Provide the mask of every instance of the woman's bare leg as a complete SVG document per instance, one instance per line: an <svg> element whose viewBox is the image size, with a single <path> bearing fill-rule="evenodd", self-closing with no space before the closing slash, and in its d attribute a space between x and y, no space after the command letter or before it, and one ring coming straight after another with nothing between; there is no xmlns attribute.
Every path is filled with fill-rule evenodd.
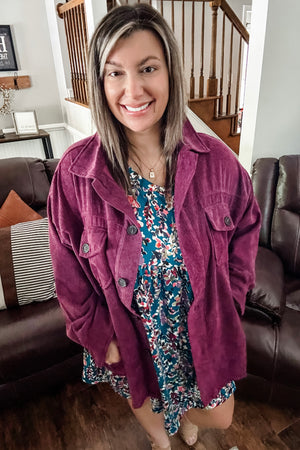
<svg viewBox="0 0 300 450"><path fill-rule="evenodd" d="M234 395L232 394L227 400L220 405L212 409L207 410L205 409L198 409L194 408L189 410L184 417L187 417L188 420L199 427L200 429L204 428L208 428L227 429L231 425L232 421L233 414L234 408Z"/></svg>
<svg viewBox="0 0 300 450"><path fill-rule="evenodd" d="M137 409L133 408L131 399L128 399L128 402L132 410L138 421L154 443L158 446L162 448L168 448L170 444L169 438L165 430L164 425L164 419L162 413L158 414L152 412L151 403L149 397L144 403L142 407Z"/></svg>

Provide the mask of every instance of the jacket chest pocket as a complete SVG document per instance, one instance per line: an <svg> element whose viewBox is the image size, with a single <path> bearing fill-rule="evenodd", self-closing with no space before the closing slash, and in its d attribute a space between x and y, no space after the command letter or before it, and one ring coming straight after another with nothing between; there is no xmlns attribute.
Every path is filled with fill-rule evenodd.
<svg viewBox="0 0 300 450"><path fill-rule="evenodd" d="M234 229L234 224L232 219L230 213L228 205L224 204L216 204L205 208L205 212L207 217L215 255L217 265L220 265L228 261L228 232Z"/></svg>
<svg viewBox="0 0 300 450"><path fill-rule="evenodd" d="M92 273L102 288L108 287L113 278L112 272L110 268L107 254L108 246L108 234L107 229L99 227L92 227L84 230L81 236L79 254L83 258L88 259Z"/></svg>

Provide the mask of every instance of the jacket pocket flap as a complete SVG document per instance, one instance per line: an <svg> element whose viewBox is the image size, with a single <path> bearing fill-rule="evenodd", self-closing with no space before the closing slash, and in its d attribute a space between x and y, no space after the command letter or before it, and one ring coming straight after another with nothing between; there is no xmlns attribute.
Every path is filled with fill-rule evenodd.
<svg viewBox="0 0 300 450"><path fill-rule="evenodd" d="M217 231L229 231L234 229L234 224L229 211L228 205L224 204L216 204L206 208L205 207L205 211L209 221L213 229Z"/></svg>

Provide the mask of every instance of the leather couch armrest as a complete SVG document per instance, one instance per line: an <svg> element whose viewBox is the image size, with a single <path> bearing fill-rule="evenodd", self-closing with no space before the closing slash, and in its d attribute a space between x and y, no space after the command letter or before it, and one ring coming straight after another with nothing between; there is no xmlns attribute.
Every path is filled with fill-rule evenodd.
<svg viewBox="0 0 300 450"><path fill-rule="evenodd" d="M277 255L277 254L268 249L263 247L259 247L255 264L256 274L256 283L254 288L248 292L246 305L251 309L252 315L256 309L258 314L262 313L270 317L274 321L280 321L284 311L285 303L284 276L284 268L281 260Z"/></svg>
<svg viewBox="0 0 300 450"><path fill-rule="evenodd" d="M259 244L267 248L271 248L271 227L274 209L279 167L279 161L275 158L258 158L255 162L252 169L252 182L255 196L258 202L262 215L262 221L259 239Z"/></svg>
<svg viewBox="0 0 300 450"><path fill-rule="evenodd" d="M57 166L59 159L58 158L54 158L52 159L48 159L43 161L45 167L46 173L50 183L51 183L52 179L53 176Z"/></svg>

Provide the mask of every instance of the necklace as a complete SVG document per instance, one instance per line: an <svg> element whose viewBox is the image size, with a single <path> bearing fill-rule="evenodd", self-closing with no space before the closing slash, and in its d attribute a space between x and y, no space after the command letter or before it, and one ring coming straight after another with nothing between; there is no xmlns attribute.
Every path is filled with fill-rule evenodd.
<svg viewBox="0 0 300 450"><path fill-rule="evenodd" d="M154 179L156 176L155 169L158 164L160 161L163 155L162 153L159 158L156 162L155 164L150 167L148 167L139 157L140 162L147 168L149 172L148 174L149 178ZM132 157L131 158L131 159L137 167L139 167L138 165Z"/></svg>

